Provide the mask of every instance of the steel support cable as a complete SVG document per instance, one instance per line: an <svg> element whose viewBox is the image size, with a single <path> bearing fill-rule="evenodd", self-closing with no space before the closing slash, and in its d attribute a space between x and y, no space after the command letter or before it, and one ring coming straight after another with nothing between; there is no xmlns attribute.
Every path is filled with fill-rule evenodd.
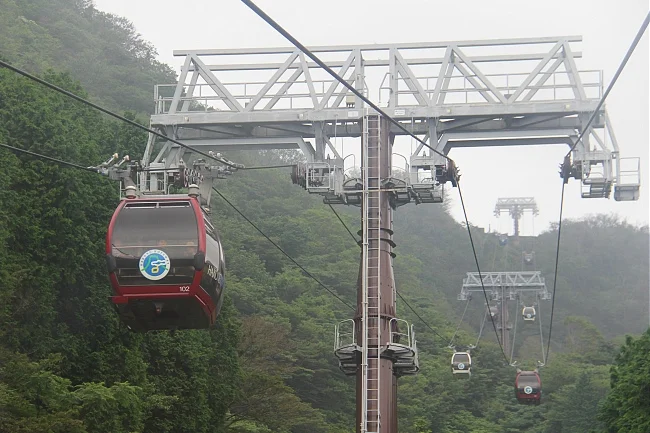
<svg viewBox="0 0 650 433"><path fill-rule="evenodd" d="M479 278L484 296L485 297L486 305L490 305L489 304L488 296L485 288L475 247L467 214L461 189L459 184L457 183L464 217L467 230L475 262L479 276ZM502 355L506 362L508 362L508 358L506 354L502 343L497 330L495 320L494 322L494 318L491 314L490 317L493 327Z"/></svg>
<svg viewBox="0 0 650 433"><path fill-rule="evenodd" d="M446 341L448 338L444 337L439 333L426 321L421 317L409 303L401 294L400 292L396 290L396 293L399 297L411 311L423 324L437 336L442 339ZM339 216L335 210L330 203L330 207L344 227L356 243L358 243L357 239L345 223Z"/></svg>
<svg viewBox="0 0 650 433"><path fill-rule="evenodd" d="M561 235L562 223L563 208L565 188L565 184L563 181L561 189L561 202L559 215L558 232L556 252L555 263L554 278L552 295L551 310L549 328L549 335L547 347L546 357L544 360L544 364L547 364L550 349L550 345L552 336L552 330L554 314L554 310L556 294L559 257Z"/></svg>
<svg viewBox="0 0 650 433"><path fill-rule="evenodd" d="M47 160L56 163L60 165L78 169L97 174L100 174L96 169L79 165L44 155L22 149L2 143L0 143L0 147L8 149L12 151L33 156L37 158Z"/></svg>
<svg viewBox="0 0 650 433"><path fill-rule="evenodd" d="M439 333L424 320L413 308L400 293L401 292L396 291L396 293L405 304L427 328L433 332L433 333L444 341L448 340L446 339L448 338L444 337Z"/></svg>
<svg viewBox="0 0 650 433"><path fill-rule="evenodd" d="M16 67L0 59L0 66L4 67L25 77L49 88L65 95L77 101L87 105L110 116L127 123L135 127L171 142L191 151L232 168L243 170L278 168L291 167L295 165L287 165L256 167L244 167L222 159L199 150L155 130L145 126L100 106L60 87L46 81Z"/></svg>
<svg viewBox="0 0 650 433"><path fill-rule="evenodd" d="M328 292L337 299L351 309L354 310L353 306L344 300L312 274L308 271L286 252L257 226L256 224L247 217L217 189L214 186L212 189L231 207L256 230L284 255L296 266Z"/></svg>
<svg viewBox="0 0 650 433"><path fill-rule="evenodd" d="M455 162L446 155L440 152L412 133L397 121L393 119L330 68L308 49L250 0L240 0L268 24L272 27L299 49L341 84L363 101L406 134L448 161L452 163ZM481 275L475 248L467 218L467 214L461 192L458 182L459 178L457 172L453 172L454 180L458 188L465 218L474 256L480 276ZM493 318L491 318L493 326L495 332L505 360L508 361L499 338ZM481 278L483 290L487 302L487 295Z"/></svg>
<svg viewBox="0 0 650 433"><path fill-rule="evenodd" d="M415 135L397 121L393 119L386 113L373 103L354 87L329 67L314 54L261 9L250 0L240 0L268 24L288 40L310 58L319 66L350 91L389 121L396 126L403 132L448 161L453 162L453 160L446 155L438 151L433 147ZM435 140L435 137L430 139Z"/></svg>
<svg viewBox="0 0 650 433"><path fill-rule="evenodd" d="M471 298L471 296L469 296L466 303L464 310L455 330L449 342L448 347L453 347L453 342L461 326L468 308Z"/></svg>
<svg viewBox="0 0 650 433"><path fill-rule="evenodd" d="M562 172L563 180L561 190L561 196L559 216L557 242L553 286L549 332L544 363L546 366L550 352L550 348L552 336L552 330L554 315L554 306L555 306L560 247L565 186L568 182L569 174L568 159L572 150L575 148L589 128L600 108L601 108L634 51L650 22L650 13L649 11L637 34L615 74L607 88L594 112L565 157L564 166Z"/></svg>
<svg viewBox="0 0 650 433"><path fill-rule="evenodd" d="M595 110L594 110L587 123L568 152L565 157L567 158L581 140L585 133L588 132L589 127L595 118L599 113L599 111L625 67L630 58L643 35L650 22L650 13L649 11L636 36L628 50L606 90L598 104Z"/></svg>
<svg viewBox="0 0 650 433"><path fill-rule="evenodd" d="M536 315L539 322L540 340L541 344L542 358L541 357L543 363L546 359L545 352L543 334L543 330L541 318L541 302L537 302L537 310Z"/></svg>
<svg viewBox="0 0 650 433"><path fill-rule="evenodd" d="M418 319L430 330L437 336L444 340L448 340L435 330L427 321L422 318L410 304L403 296L399 291L395 290L397 295L405 304ZM343 220L339 216L330 203L330 207L344 227L356 243L358 243L357 239L350 230Z"/></svg>
<svg viewBox="0 0 650 433"><path fill-rule="evenodd" d="M339 215L331 204L328 205L337 218L341 223L349 234L354 239L355 243L359 243L357 239L345 223Z"/></svg>
<svg viewBox="0 0 650 433"><path fill-rule="evenodd" d="M479 332L476 343L473 348L477 348L484 329L485 324L487 317L487 316L489 313L489 307L486 307L486 311L480 327Z"/></svg>
<svg viewBox="0 0 650 433"><path fill-rule="evenodd" d="M536 246L536 237L535 226L534 222L535 218L533 214L532 221L532 235L531 249L531 253L534 253ZM533 264L535 267L534 269L536 269L536 261L535 257L533 255Z"/></svg>
<svg viewBox="0 0 650 433"><path fill-rule="evenodd" d="M514 356L515 345L516 339L517 325L519 321L518 319L517 321L517 314L515 314L515 321L511 346L510 362L509 363L510 365L514 365L512 363Z"/></svg>

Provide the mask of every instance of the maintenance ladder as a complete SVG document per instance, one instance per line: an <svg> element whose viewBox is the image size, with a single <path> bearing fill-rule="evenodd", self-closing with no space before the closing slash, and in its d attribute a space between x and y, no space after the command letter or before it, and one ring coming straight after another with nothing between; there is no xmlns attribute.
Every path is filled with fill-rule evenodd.
<svg viewBox="0 0 650 433"><path fill-rule="evenodd" d="M381 162L380 153L381 133L380 117L376 115L368 115L364 117L363 128L363 181L364 185L363 200L364 217L363 226L363 268L362 272L363 306L363 314L362 375L363 415L361 429L361 433L379 433L381 425L380 402L380 360L381 326L380 259L380 243L381 221L380 197L381 193Z"/></svg>

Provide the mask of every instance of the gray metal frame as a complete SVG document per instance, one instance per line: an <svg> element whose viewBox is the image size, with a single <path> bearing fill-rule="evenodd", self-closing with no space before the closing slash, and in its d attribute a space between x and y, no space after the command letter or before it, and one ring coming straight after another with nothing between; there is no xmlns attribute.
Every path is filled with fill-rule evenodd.
<svg viewBox="0 0 650 433"><path fill-rule="evenodd" d="M572 144L603 93L602 71L579 71L575 61L583 56L575 47L582 39L578 36L420 43L312 47L312 51L358 90L385 108L389 115L445 155L454 147L472 147L551 144ZM361 137L361 117L372 113L359 98L352 94L294 47L174 51L185 60L177 84L157 85L155 89L155 114L150 117L152 126L203 150L296 148L304 151L307 161L305 173L331 155L331 170L315 172L334 178L329 189L305 187L312 192L324 195L329 203L359 204L355 193L345 186L344 162L330 141L331 137ZM583 183L583 197L609 197L612 186L621 184L614 195L617 200L638 199L638 170L621 180L619 148L603 108L591 129L573 153L576 177ZM409 179L399 188L396 206L408 202L442 202L442 185L431 172L444 164L443 158L426 151L421 144L410 158ZM157 162L175 147L157 143L163 150L155 160L149 159L154 152L149 148L143 163ZM188 153L179 150L170 161ZM394 126L390 133L404 135ZM150 140L151 149L157 144Z"/></svg>
<svg viewBox="0 0 650 433"><path fill-rule="evenodd" d="M482 272L480 277L478 272L468 272L464 279L461 291L457 299L461 301L466 301L471 294L475 292L483 293L483 286L493 301L497 301L501 300L502 289L506 290L505 295L510 300L516 300L521 294L528 293L538 294L540 300L550 300L551 296L546 287L545 280L539 271L522 271L518 272Z"/></svg>
<svg viewBox="0 0 650 433"><path fill-rule="evenodd" d="M494 211L494 214L498 219L501 215L502 211L508 211L509 215L513 220L514 230L514 236L519 237L519 219L523 216L524 212L529 211L535 216L539 215L539 210L534 197L512 197L510 198L498 198Z"/></svg>

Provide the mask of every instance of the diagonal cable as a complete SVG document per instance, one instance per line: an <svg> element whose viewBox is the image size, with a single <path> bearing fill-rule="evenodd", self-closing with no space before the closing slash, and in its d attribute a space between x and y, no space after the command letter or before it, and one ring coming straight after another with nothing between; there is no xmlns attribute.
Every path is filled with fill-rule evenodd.
<svg viewBox="0 0 650 433"><path fill-rule="evenodd" d="M467 214L461 189L458 183L458 190L461 202L466 226L469 237L472 250L475 262L477 268L482 289L485 299L486 305L490 305L489 304L488 296L485 288L475 247ZM509 364L505 351L497 330L495 320L494 322L494 318L491 314L490 317L497 340L503 356L506 362Z"/></svg>
<svg viewBox="0 0 650 433"><path fill-rule="evenodd" d="M170 142L209 159L216 161L229 167L241 170L248 170L265 168L276 168L291 167L294 165L286 165L259 167L243 167L242 165L233 163L217 156L201 151L151 128L147 127L85 99L71 92L33 75L14 66L0 59L0 66L4 67L25 77L49 88L55 91L63 94L75 100L98 110L108 115Z"/></svg>
<svg viewBox="0 0 650 433"><path fill-rule="evenodd" d="M419 138L378 107L329 67L307 48L262 10L250 0L240 0L268 24L272 27L310 58L330 75L350 91L390 122L395 125L403 132L448 161L455 166L453 160L446 155L440 152ZM458 172L454 170L452 184L458 188L472 248L478 271L480 276L481 274L475 247L473 241L465 207L460 188ZM496 334L498 342L505 360L508 360L497 332L495 323L492 317L493 328ZM487 302L487 295L481 277L481 284Z"/></svg>
<svg viewBox="0 0 650 433"><path fill-rule="evenodd" d="M398 291L396 291L397 294L400 298L405 304L421 322L437 336L443 340L444 341L448 340L444 337L439 333L432 327L421 317Z"/></svg>
<svg viewBox="0 0 650 433"><path fill-rule="evenodd" d="M443 340L448 340L439 333L423 318L417 312L404 297L397 289L396 291L397 295L404 303L417 318L430 330L437 336ZM338 215L330 203L330 207L337 217L339 217L339 221L340 221L346 230L351 236L355 242L355 243L359 244L357 238L353 235L351 231L342 219Z"/></svg>
<svg viewBox="0 0 650 433"><path fill-rule="evenodd" d="M430 149L435 153L449 161L454 161L446 155L440 152L415 135L400 123L391 117L372 102L354 87L341 77L294 37L262 10L250 0L240 0L247 6L257 14L261 18L310 58L324 70L360 99L409 136L413 138L421 144Z"/></svg>
<svg viewBox="0 0 650 433"><path fill-rule="evenodd" d="M628 61L646 30L650 22L650 13L649 11L637 34L610 83L607 88L596 109L583 129L569 152L565 157L562 170L563 183L561 189L561 195L558 227L557 244L555 257L554 276L549 330L549 334L544 362L546 366L550 353L550 348L552 336L552 331L558 274L562 223L564 199L565 193L565 186L568 182L569 177L570 163L569 157L571 152L577 145L588 129L599 110L602 106L617 80L621 74Z"/></svg>
<svg viewBox="0 0 650 433"><path fill-rule="evenodd" d="M337 218L341 223L349 234L354 239L355 243L358 243L359 241L357 239L345 223L339 215L331 204L328 205Z"/></svg>
<svg viewBox="0 0 650 433"><path fill-rule="evenodd" d="M79 165L44 155L33 152L12 146L0 142L0 147L2 147L11 150L11 151L29 155L37 158L38 159L42 159L59 164L60 165L78 169L83 170L88 172L99 173L96 169Z"/></svg>
<svg viewBox="0 0 650 433"><path fill-rule="evenodd" d="M462 314L461 318L458 323L454 333L451 338L449 342L448 347L453 347L453 342L461 326L469 305L471 298L472 297L468 297L464 310Z"/></svg>
<svg viewBox="0 0 650 433"><path fill-rule="evenodd" d="M214 186L212 189L230 206L245 220L266 239L284 255L295 265L307 275L338 300L351 309L356 309L350 304L337 295L334 291L321 282L321 281L308 271L267 235L252 221L245 215L217 189Z"/></svg>
<svg viewBox="0 0 650 433"><path fill-rule="evenodd" d="M650 22L650 11L647 15L638 32L616 72L596 108L593 112L584 128L571 147L566 156L570 155L585 134L589 129L589 127L599 113L600 109L604 103L606 99L622 72L644 33Z"/></svg>

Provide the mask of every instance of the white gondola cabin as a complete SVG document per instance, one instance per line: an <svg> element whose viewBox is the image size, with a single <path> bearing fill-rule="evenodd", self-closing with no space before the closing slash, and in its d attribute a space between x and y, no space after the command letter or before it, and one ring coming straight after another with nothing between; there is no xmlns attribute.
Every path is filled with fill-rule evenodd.
<svg viewBox="0 0 650 433"><path fill-rule="evenodd" d="M453 374L459 377L467 377L471 376L471 357L469 352L455 352L452 357L451 364Z"/></svg>
<svg viewBox="0 0 650 433"><path fill-rule="evenodd" d="M522 311L522 314L524 321L533 322L535 321L536 315L536 311L533 305L529 307L525 306Z"/></svg>
<svg viewBox="0 0 650 433"><path fill-rule="evenodd" d="M534 262L534 253L528 253L524 252L523 255L523 259L525 264L528 265L532 265Z"/></svg>

